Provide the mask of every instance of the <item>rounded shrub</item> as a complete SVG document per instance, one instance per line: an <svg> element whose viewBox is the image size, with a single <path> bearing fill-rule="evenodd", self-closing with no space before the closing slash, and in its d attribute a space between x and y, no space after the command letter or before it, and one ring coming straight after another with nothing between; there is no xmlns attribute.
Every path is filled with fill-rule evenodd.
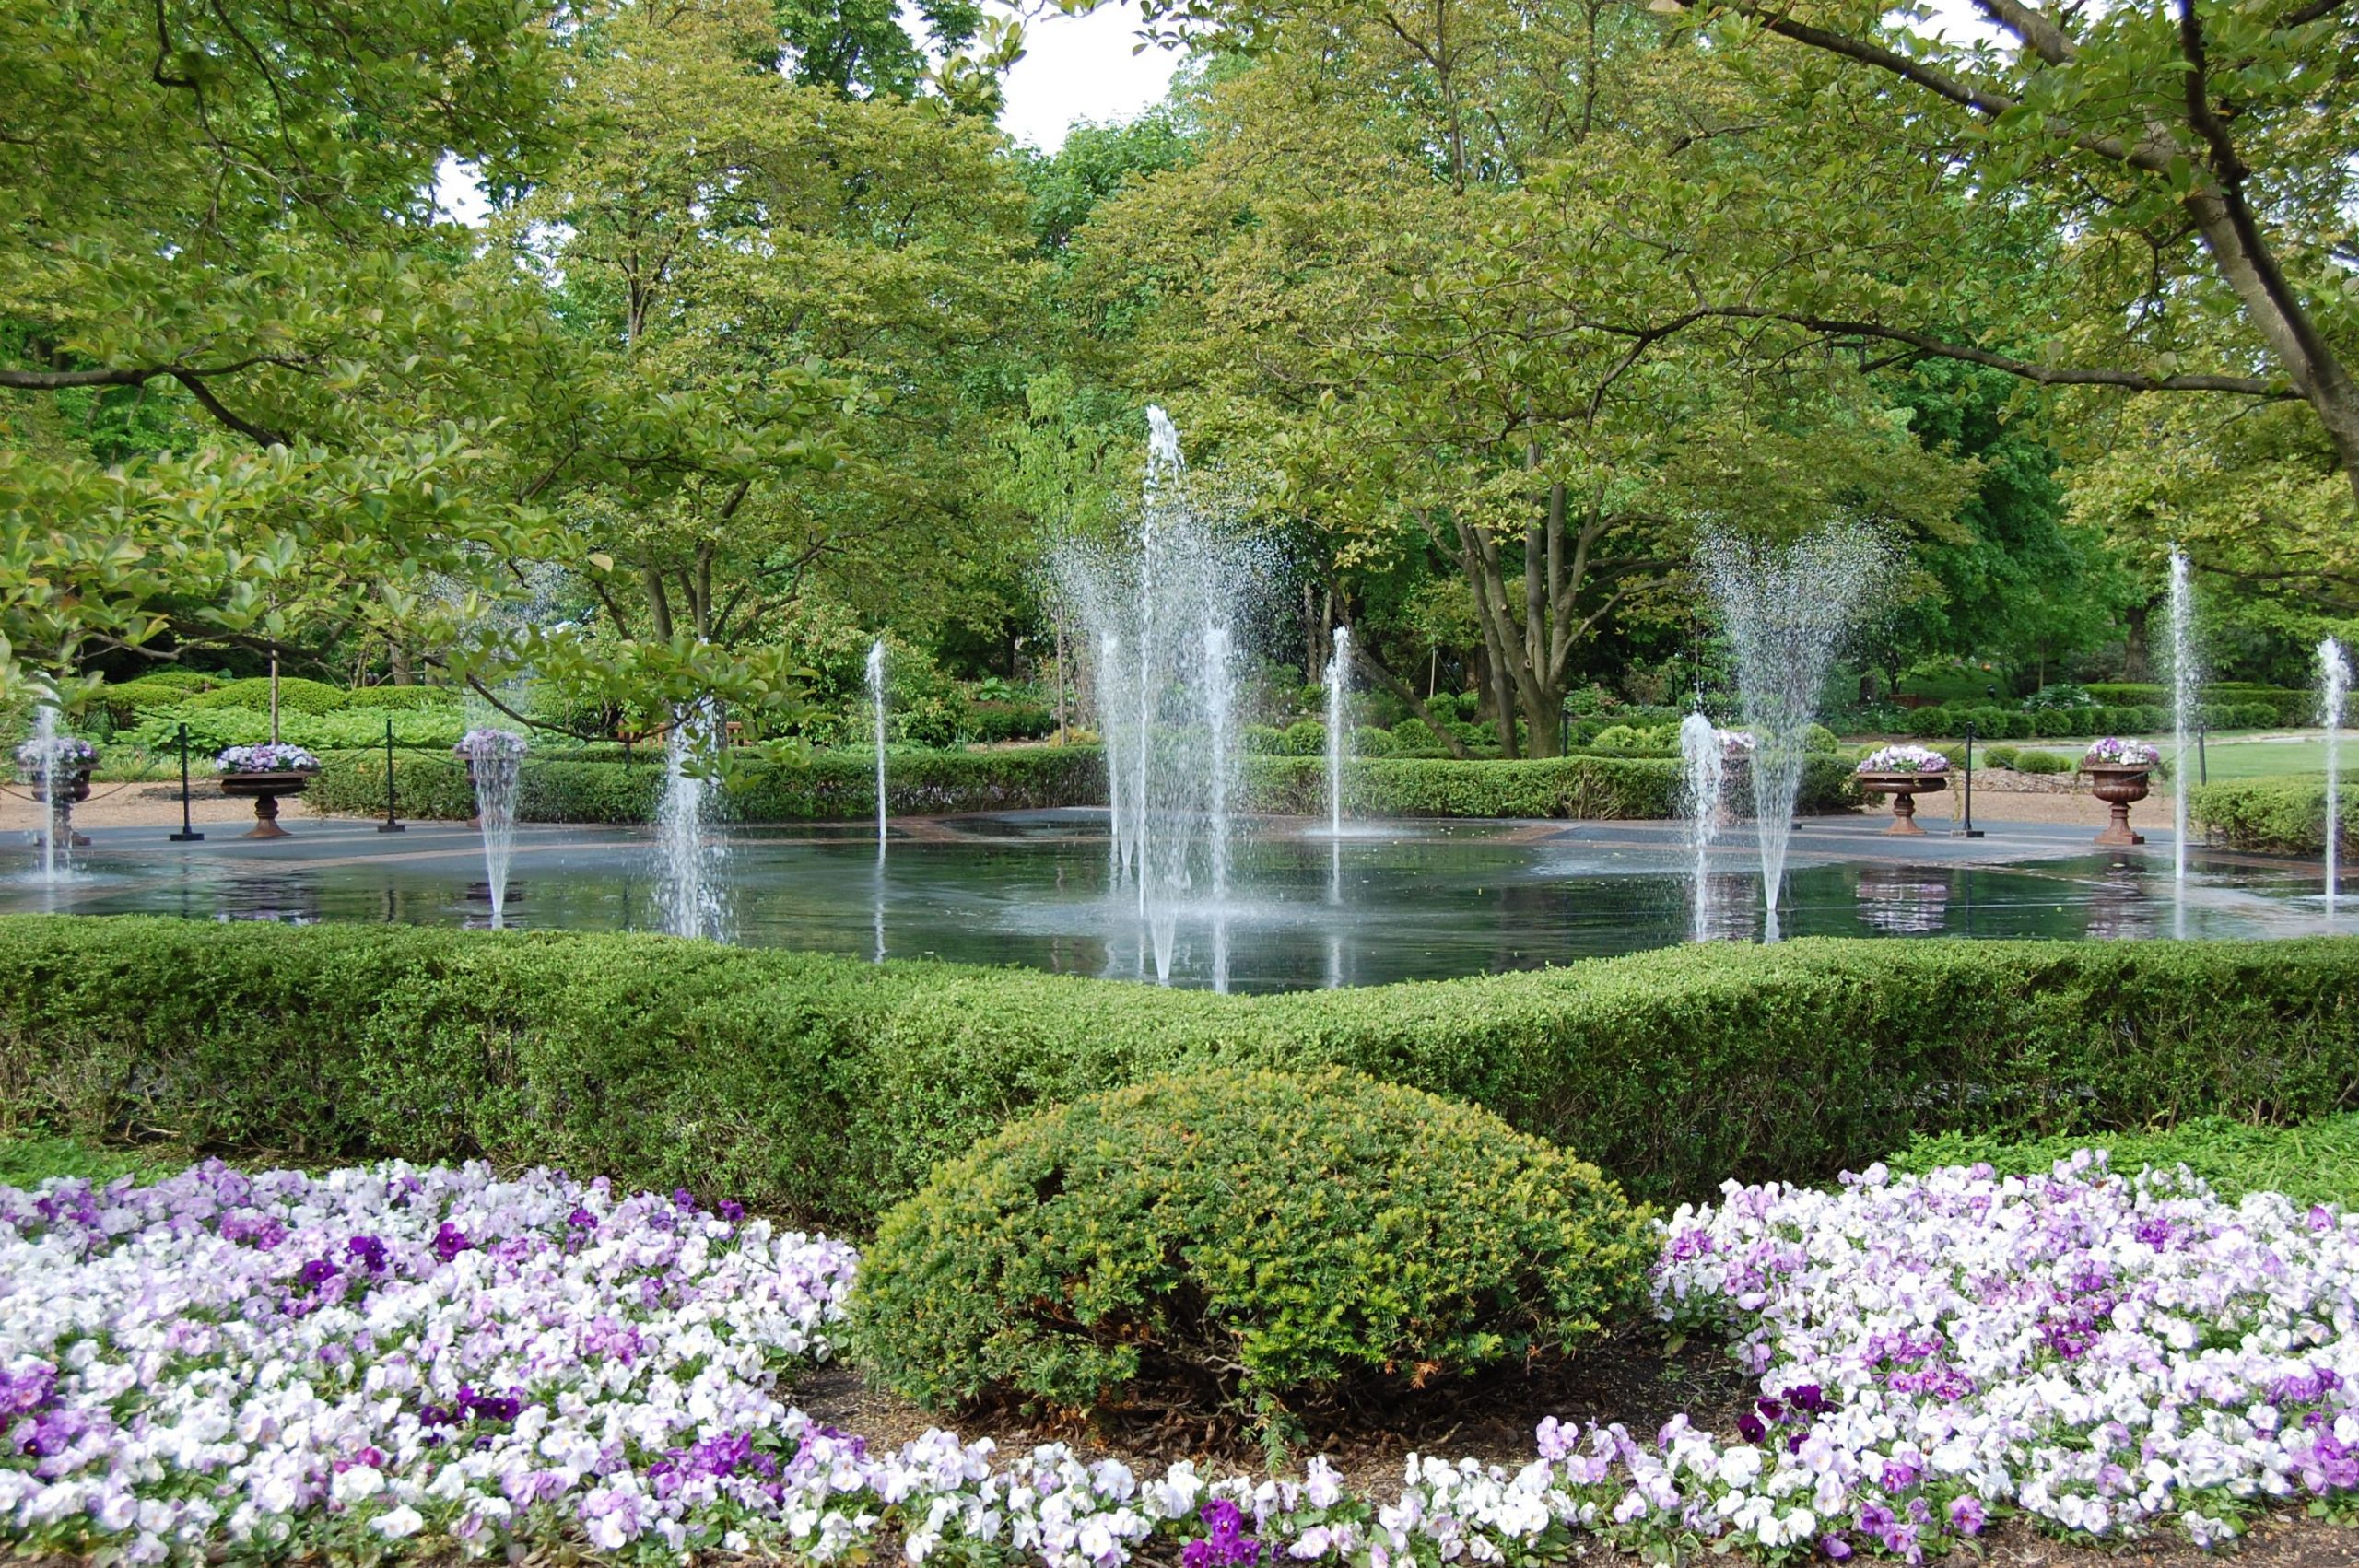
<svg viewBox="0 0 2359 1568"><path fill-rule="evenodd" d="M2041 738L2063 738L2072 734L2077 725L2076 718L2071 712L2060 708L2046 708L2031 713L2034 734Z"/></svg>
<svg viewBox="0 0 2359 1568"><path fill-rule="evenodd" d="M184 699L183 706L194 708L239 708L267 712L271 705L271 683L267 677L251 677L232 681ZM311 714L326 714L346 706L346 692L341 687L302 677L284 676L277 685L281 714L290 710Z"/></svg>
<svg viewBox="0 0 2359 1568"><path fill-rule="evenodd" d="M1324 753L1326 743L1326 727L1320 720L1305 719L1289 725L1282 733L1280 748L1283 755L1319 755Z"/></svg>
<svg viewBox="0 0 2359 1568"><path fill-rule="evenodd" d="M1191 1404L1249 1403L1262 1411L1349 1388L1409 1387L1586 1341L1638 1305L1654 1250L1645 1217L1596 1167L1473 1106L1333 1069L1304 1075L1230 1069L1155 1080L1088 1097L1003 1129L937 1169L919 1192L886 1215L863 1260L851 1308L855 1350L882 1381L930 1408L1012 1395L1076 1410L1109 1407L1155 1392Z"/></svg>
<svg viewBox="0 0 2359 1568"><path fill-rule="evenodd" d="M1446 745L1428 724L1412 716L1400 721L1391 728L1392 755L1424 756L1447 755Z"/></svg>
<svg viewBox="0 0 2359 1568"><path fill-rule="evenodd" d="M1352 731L1353 755L1359 757L1377 758L1391 756L1396 751L1394 737L1390 731L1379 727L1363 725L1356 727Z"/></svg>
<svg viewBox="0 0 2359 1568"><path fill-rule="evenodd" d="M2053 775L2072 771L2075 766L2073 759L2055 752L2027 749L2019 753L2013 765L2016 770L2028 774Z"/></svg>

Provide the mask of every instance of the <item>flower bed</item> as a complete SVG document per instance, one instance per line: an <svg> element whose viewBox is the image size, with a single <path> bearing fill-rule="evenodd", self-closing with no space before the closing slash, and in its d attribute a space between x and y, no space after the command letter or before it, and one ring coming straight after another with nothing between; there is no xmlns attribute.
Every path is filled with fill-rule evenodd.
<svg viewBox="0 0 2359 1568"><path fill-rule="evenodd" d="M0 1402L10 1441L0 1469L0 1532L37 1550L124 1548L127 1560L354 1550L405 1540L421 1552L578 1540L604 1552L786 1550L826 1562L898 1540L904 1558L1114 1568L1152 1538L1177 1544L1191 1568L1285 1558L1386 1568L1407 1562L1529 1560L1586 1529L1636 1544L1722 1540L1772 1556L1888 1552L1911 1561L2014 1508L2075 1535L2115 1539L2170 1518L2209 1545L2269 1498L2342 1495L2359 1484L2359 1342L2351 1336L2359 1221L2259 1194L2232 1208L2179 1176L2118 1177L2083 1153L2043 1178L1996 1178L1979 1165L1895 1180L1877 1168L1837 1191L1730 1186L1722 1204L1670 1221L1656 1290L1666 1318L1731 1332L1763 1394L1739 1433L1719 1439L1676 1420L1651 1439L1543 1422L1534 1459L1518 1471L1416 1457L1388 1504L1351 1497L1321 1460L1298 1482L1207 1481L1185 1462L1151 1480L1050 1445L1008 1459L937 1430L893 1455L812 1422L780 1398L781 1375L826 1356L856 1259L849 1247L721 1211L542 1172L503 1182L480 1166L249 1176L209 1163L151 1188L53 1182L37 1194L0 1190Z"/></svg>
<svg viewBox="0 0 2359 1568"><path fill-rule="evenodd" d="M1861 775L1885 774L1923 775L1946 773L1950 766L1949 758L1942 753L1930 748L1902 743L1884 745L1869 754L1857 764L1855 772Z"/></svg>
<svg viewBox="0 0 2359 1568"><path fill-rule="evenodd" d="M2082 758L2082 766L2122 766L2151 767L2160 765L2159 750L2151 743L2137 740L2108 736L2095 743Z"/></svg>
<svg viewBox="0 0 2359 1568"><path fill-rule="evenodd" d="M319 757L302 746L281 743L264 743L255 744L235 745L223 749L216 758L217 770L227 774L294 772L317 772L321 766Z"/></svg>

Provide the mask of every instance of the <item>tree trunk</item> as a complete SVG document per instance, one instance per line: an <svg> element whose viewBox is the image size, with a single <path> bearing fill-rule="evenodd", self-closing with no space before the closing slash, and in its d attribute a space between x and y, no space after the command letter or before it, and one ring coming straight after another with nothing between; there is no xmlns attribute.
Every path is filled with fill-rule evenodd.
<svg viewBox="0 0 2359 1568"><path fill-rule="evenodd" d="M1374 675L1379 684L1404 703L1417 719L1427 726L1456 758L1465 760L1471 755L1455 731L1434 718L1426 699L1419 696L1412 685L1402 680L1378 657L1371 645L1363 641L1356 631L1354 635L1354 657L1356 662Z"/></svg>

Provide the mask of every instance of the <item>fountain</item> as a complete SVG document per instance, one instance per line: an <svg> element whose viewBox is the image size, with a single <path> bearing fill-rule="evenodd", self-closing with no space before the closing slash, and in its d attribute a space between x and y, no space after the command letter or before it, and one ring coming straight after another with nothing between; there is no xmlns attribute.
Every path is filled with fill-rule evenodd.
<svg viewBox="0 0 2359 1568"><path fill-rule="evenodd" d="M1721 532L1707 532L1698 552L1698 567L1731 648L1743 721L1756 741L1748 766L1762 877L1766 942L1779 939L1778 908L1794 808L1806 759L1806 738L1837 644L1852 626L1862 604L1889 577L1891 556L1865 526L1838 523L1783 545L1744 540Z"/></svg>
<svg viewBox="0 0 2359 1568"><path fill-rule="evenodd" d="M1109 777L1111 827L1110 875L1144 929L1158 980L1168 981L1179 919L1199 885L1210 890L1215 915L1229 892L1237 758L1238 627L1249 615L1262 575L1234 540L1199 516L1189 499L1186 466L1176 429L1161 409L1150 407L1148 449L1141 509L1133 535L1109 548L1070 540L1054 553L1059 591L1089 629L1097 655L1093 684Z"/></svg>
<svg viewBox="0 0 2359 1568"><path fill-rule="evenodd" d="M664 930L670 934L727 940L730 933L721 876L727 847L708 820L716 814L718 786L709 773L716 759L721 730L718 705L710 697L675 707L667 743L666 777L658 817L659 878L658 900Z"/></svg>
<svg viewBox="0 0 2359 1568"><path fill-rule="evenodd" d="M1349 685L1351 663L1351 639L1348 626L1334 628L1332 654L1327 673L1325 752L1331 834L1340 840L1343 831L1343 790L1344 772L1351 752L1351 723Z"/></svg>
<svg viewBox="0 0 2359 1568"><path fill-rule="evenodd" d="M2330 636L2318 645L2320 700L2320 720L2325 731L2324 904L2327 919L2333 919L2339 896L2340 825L2340 737L2351 681L2351 669L2345 651L2338 639Z"/></svg>
<svg viewBox="0 0 2359 1568"><path fill-rule="evenodd" d="M528 745L524 735L510 729L485 726L470 728L453 750L465 762L475 799L486 864L491 926L495 930L503 928L509 869L512 855L522 764Z"/></svg>
<svg viewBox="0 0 2359 1568"><path fill-rule="evenodd" d="M866 662L866 678L873 716L874 760L877 851L880 860L886 854L887 833L888 807L886 760L887 696L886 683L886 643L881 638L873 642Z"/></svg>
<svg viewBox="0 0 2359 1568"><path fill-rule="evenodd" d="M2175 895L2180 901L2182 915L2188 851L2190 740L2200 717L2201 654L2194 626L2189 562L2184 552L2174 544L2169 556L2168 613L2170 645L2169 650L2175 750L2173 765L2173 870Z"/></svg>
<svg viewBox="0 0 2359 1568"><path fill-rule="evenodd" d="M1719 834L1727 765L1725 741L1708 717L1697 710L1684 718L1678 733L1683 765L1681 792L1677 807L1688 824L1689 845L1694 858L1692 886L1692 940L1701 942L1709 939L1709 848Z"/></svg>
<svg viewBox="0 0 2359 1568"><path fill-rule="evenodd" d="M1347 626L1334 628L1332 651L1327 673L1325 745L1331 851L1328 898L1331 905L1342 902L1343 794L1345 766L1350 758L1351 725L1349 688L1351 663L1351 639Z"/></svg>

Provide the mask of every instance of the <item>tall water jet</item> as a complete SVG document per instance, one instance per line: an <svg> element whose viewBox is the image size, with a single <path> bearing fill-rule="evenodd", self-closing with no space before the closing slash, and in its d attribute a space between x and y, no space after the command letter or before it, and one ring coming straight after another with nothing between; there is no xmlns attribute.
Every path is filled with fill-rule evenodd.
<svg viewBox="0 0 2359 1568"><path fill-rule="evenodd" d="M1708 532L1698 552L1698 569L1718 609L1733 657L1743 718L1755 743L1748 768L1762 877L1766 941L1778 941L1783 873L1804 764L1807 736L1836 648L1853 626L1862 605L1889 579L1891 556L1866 527L1837 523L1782 546Z"/></svg>
<svg viewBox="0 0 2359 1568"><path fill-rule="evenodd" d="M490 726L471 727L453 749L465 764L476 805L476 813L485 858L491 927L502 929L509 869L511 861L522 765L527 747L526 736L513 730Z"/></svg>
<svg viewBox="0 0 2359 1568"><path fill-rule="evenodd" d="M1693 858L1691 908L1692 940L1699 942L1709 939L1709 850L1719 831L1727 763L1725 744L1719 730L1699 710L1687 715L1681 723L1679 741L1683 766L1679 809L1688 826L1689 846Z"/></svg>
<svg viewBox="0 0 2359 1568"><path fill-rule="evenodd" d="M1349 627L1339 626L1334 629L1332 652L1326 679L1326 763L1331 834L1340 839L1343 828L1343 785L1351 749L1350 675L1351 670L1351 640Z"/></svg>
<svg viewBox="0 0 2359 1568"><path fill-rule="evenodd" d="M2329 636L2318 646L2320 704L2320 721L2325 732L2324 907L2329 920L2335 915L2339 896L2340 823L2340 738L2351 681L2351 668L2344 649L2337 638Z"/></svg>
<svg viewBox="0 0 2359 1568"><path fill-rule="evenodd" d="M1152 408L1141 507L1127 537L1105 545L1068 540L1053 556L1060 595L1088 628L1097 661L1092 682L1108 769L1111 819L1110 881L1142 924L1158 979L1168 981L1179 920L1199 888L1210 888L1214 910L1229 890L1238 705L1238 628L1248 621L1262 575L1236 539L1198 515L1190 498L1187 470L1176 429L1160 408Z"/></svg>
<svg viewBox="0 0 2359 1568"><path fill-rule="evenodd" d="M2195 627L2189 563L2184 552L2174 544L2169 556L2168 626L2175 751L2173 768L2174 875L2175 895L2183 899L2189 837L2189 764L2192 736L2200 719L2201 656Z"/></svg>
<svg viewBox="0 0 2359 1568"><path fill-rule="evenodd" d="M726 940L729 934L726 906L721 881L726 848L710 820L717 816L717 784L710 775L717 758L721 729L717 703L709 698L675 707L668 739L665 782L658 816L659 883L658 902L666 933Z"/></svg>
<svg viewBox="0 0 2359 1568"><path fill-rule="evenodd" d="M880 638L873 643L866 660L866 679L873 717L877 852L881 860L886 850L888 810L886 762L887 699L886 678L886 643Z"/></svg>
<svg viewBox="0 0 2359 1568"><path fill-rule="evenodd" d="M37 705L34 743L36 749L35 766L40 779L41 798L45 805L41 834L42 854L41 881L57 882L70 865L70 836L60 832L61 817L56 804L61 770L58 766L58 709L50 703Z"/></svg>

